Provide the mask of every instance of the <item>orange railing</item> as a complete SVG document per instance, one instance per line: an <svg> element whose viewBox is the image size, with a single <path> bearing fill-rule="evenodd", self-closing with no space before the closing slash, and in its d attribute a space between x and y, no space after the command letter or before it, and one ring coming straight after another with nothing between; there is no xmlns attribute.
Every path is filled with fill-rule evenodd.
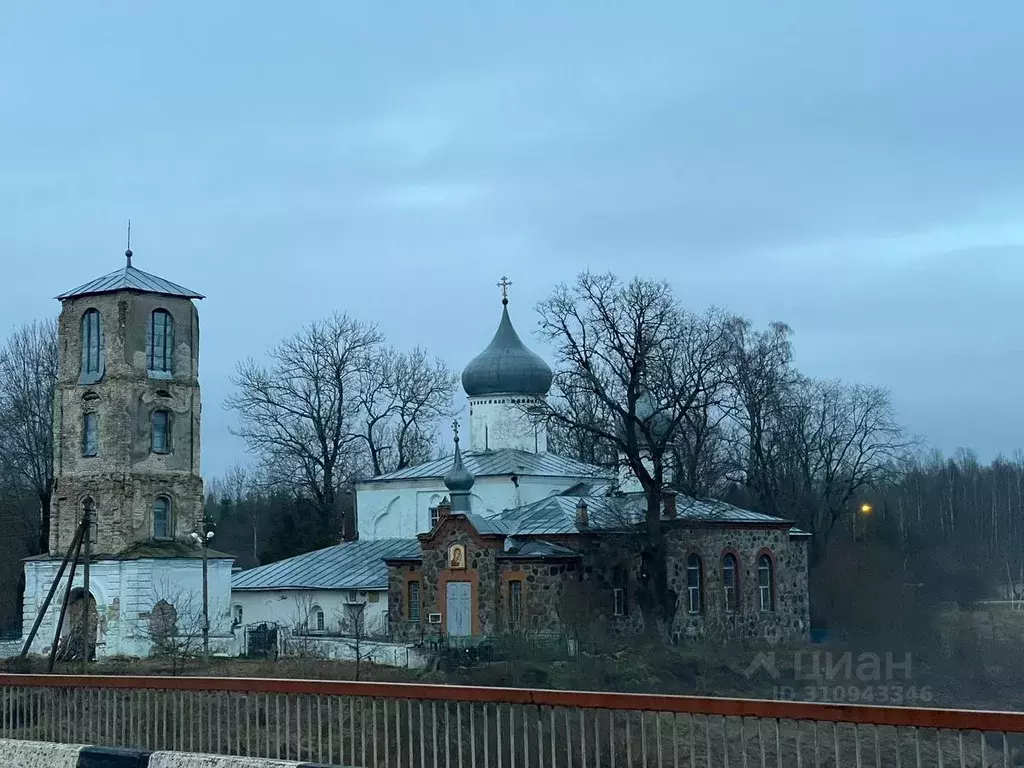
<svg viewBox="0 0 1024 768"><path fill-rule="evenodd" d="M233 678L0 675L0 737L157 749L172 749L363 765L420 768L526 768L546 766L658 766L833 766L1018 765L1024 754L1024 713L834 704L680 696L364 682Z"/></svg>

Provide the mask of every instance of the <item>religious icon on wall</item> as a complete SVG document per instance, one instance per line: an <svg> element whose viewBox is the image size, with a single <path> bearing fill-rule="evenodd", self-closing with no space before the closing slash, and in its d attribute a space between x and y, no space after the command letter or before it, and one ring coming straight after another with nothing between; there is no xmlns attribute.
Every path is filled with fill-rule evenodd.
<svg viewBox="0 0 1024 768"><path fill-rule="evenodd" d="M463 569L466 567L465 562L465 547L461 544L452 544L449 549L449 568L454 569Z"/></svg>

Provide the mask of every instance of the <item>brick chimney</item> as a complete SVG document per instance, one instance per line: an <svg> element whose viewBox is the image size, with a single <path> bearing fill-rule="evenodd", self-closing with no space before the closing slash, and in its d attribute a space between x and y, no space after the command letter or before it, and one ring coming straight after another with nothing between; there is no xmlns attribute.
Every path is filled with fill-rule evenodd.
<svg viewBox="0 0 1024 768"><path fill-rule="evenodd" d="M581 497L576 509L576 524L578 528L583 529L589 527L589 519L588 508L585 500Z"/></svg>
<svg viewBox="0 0 1024 768"><path fill-rule="evenodd" d="M677 516L676 493L672 491L663 492L662 498L664 517L668 519L675 519Z"/></svg>

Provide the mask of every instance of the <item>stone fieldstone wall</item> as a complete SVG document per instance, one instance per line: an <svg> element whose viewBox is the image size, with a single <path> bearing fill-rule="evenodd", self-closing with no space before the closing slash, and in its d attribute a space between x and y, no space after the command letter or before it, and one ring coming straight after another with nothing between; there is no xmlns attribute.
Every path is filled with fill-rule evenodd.
<svg viewBox="0 0 1024 768"><path fill-rule="evenodd" d="M498 559L498 570L500 590L498 611L500 630L506 632L513 630L531 633L547 634L560 632L562 628L562 617L565 612L566 587L580 578L580 563L576 560L528 560ZM521 580L521 617L519 627L512 626L510 610L509 581Z"/></svg>
<svg viewBox="0 0 1024 768"><path fill-rule="evenodd" d="M505 555L499 539L479 536L466 519L456 516L438 528L433 538L422 537L423 565L392 566L389 570L389 610L394 637L415 642L445 634L443 589L448 580L468 580L474 583L474 634L491 635L510 631L509 581L522 580L522 631L549 634L599 625L614 635L642 631L644 618L639 602L641 573L640 540L636 536L587 534L559 538L557 542L581 552L580 560L521 560ZM786 527L675 526L666 531L669 587L677 594L676 613L670 630L674 640L743 641L777 643L805 639L810 629L808 582L807 539L791 537ZM726 612L722 559L726 551L736 553L739 564L739 590L737 610ZM703 563L700 612L691 614L688 610L686 561L695 552ZM764 552L771 557L774 569L774 604L771 610L761 610L757 561ZM421 581L421 625L411 627L406 619L407 582L414 577ZM448 547L455 542L466 545L467 570L453 571L447 568ZM622 615L615 616L615 589L623 590ZM442 624L427 624L428 613L442 613Z"/></svg>
<svg viewBox="0 0 1024 768"><path fill-rule="evenodd" d="M669 584L679 597L673 630L677 639L698 638L776 643L806 639L810 629L807 547L807 539L791 538L786 528L763 529L741 528L706 528L702 529L675 529L668 537L670 551ZM700 614L688 614L686 560L691 552L697 552L702 562L703 587ZM739 559L739 600L736 612L726 613L722 559L725 551L733 551ZM774 568L774 609L768 612L761 609L759 586L758 559L763 552L772 557Z"/></svg>

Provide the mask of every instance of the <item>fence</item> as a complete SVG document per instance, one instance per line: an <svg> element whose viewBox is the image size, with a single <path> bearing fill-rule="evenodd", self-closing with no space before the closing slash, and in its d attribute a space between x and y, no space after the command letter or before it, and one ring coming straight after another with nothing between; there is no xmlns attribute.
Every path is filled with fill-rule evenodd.
<svg viewBox="0 0 1024 768"><path fill-rule="evenodd" d="M822 767L827 766L1019 766L1024 758L1024 713L1010 713L840 705L655 695L276 679L119 677L0 675L0 737L58 742L252 756L390 768L675 768L698 766Z"/></svg>

